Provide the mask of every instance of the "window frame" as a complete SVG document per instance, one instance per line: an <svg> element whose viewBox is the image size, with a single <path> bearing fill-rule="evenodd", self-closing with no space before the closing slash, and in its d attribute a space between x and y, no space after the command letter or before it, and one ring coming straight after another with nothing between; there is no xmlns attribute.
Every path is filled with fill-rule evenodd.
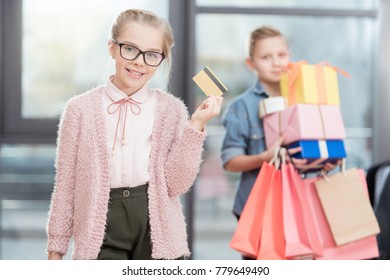
<svg viewBox="0 0 390 280"><path fill-rule="evenodd" d="M2 117L1 134L0 138L2 143L54 143L57 131L58 119L52 119L22 118L22 86L21 82L22 60L22 0L4 0L1 7L3 20L1 28L2 32L2 50L1 48L2 62L1 70L2 76L1 83L2 107L0 112Z"/></svg>

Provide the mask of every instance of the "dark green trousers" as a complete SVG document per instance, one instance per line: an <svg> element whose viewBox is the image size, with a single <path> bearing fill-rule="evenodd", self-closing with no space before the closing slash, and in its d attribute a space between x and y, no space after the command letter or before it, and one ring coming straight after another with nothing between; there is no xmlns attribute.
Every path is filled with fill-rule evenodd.
<svg viewBox="0 0 390 280"><path fill-rule="evenodd" d="M107 225L104 239L98 259L103 260L147 260L151 259L151 245L149 221L148 206L148 199L147 192L148 184L131 188L119 188L111 189L109 205L107 217Z"/></svg>

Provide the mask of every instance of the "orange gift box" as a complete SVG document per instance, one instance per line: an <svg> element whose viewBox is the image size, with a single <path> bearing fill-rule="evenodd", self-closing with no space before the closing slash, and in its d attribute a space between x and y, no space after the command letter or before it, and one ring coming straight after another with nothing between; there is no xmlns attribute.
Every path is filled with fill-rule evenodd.
<svg viewBox="0 0 390 280"><path fill-rule="evenodd" d="M315 65L311 65L304 61L298 61L300 62L290 63L287 67L286 72L282 75L280 83L282 96L284 96L288 101L289 106L299 103L318 104L338 105L340 104L338 83L337 72L349 77L348 73L336 67L331 66L325 62L319 63Z"/></svg>

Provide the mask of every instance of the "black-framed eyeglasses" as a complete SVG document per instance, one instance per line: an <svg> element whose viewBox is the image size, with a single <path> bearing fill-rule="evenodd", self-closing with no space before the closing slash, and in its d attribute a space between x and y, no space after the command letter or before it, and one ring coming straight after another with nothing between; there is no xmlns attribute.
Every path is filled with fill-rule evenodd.
<svg viewBox="0 0 390 280"><path fill-rule="evenodd" d="M141 53L142 55L145 63L150 66L155 67L159 66L164 59L166 54L152 51L142 51L136 47L131 45L117 42L114 40L112 40L113 42L114 43L120 47L120 53L121 57L127 60L135 60Z"/></svg>

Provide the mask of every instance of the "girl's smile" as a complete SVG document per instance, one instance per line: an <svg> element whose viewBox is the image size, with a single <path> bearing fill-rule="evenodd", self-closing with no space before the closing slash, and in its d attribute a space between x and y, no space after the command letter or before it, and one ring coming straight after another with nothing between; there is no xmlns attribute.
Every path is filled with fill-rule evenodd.
<svg viewBox="0 0 390 280"><path fill-rule="evenodd" d="M144 74L144 73L134 70L132 70L128 68L125 69L128 71L129 75L129 77L136 79L137 79L141 78Z"/></svg>

